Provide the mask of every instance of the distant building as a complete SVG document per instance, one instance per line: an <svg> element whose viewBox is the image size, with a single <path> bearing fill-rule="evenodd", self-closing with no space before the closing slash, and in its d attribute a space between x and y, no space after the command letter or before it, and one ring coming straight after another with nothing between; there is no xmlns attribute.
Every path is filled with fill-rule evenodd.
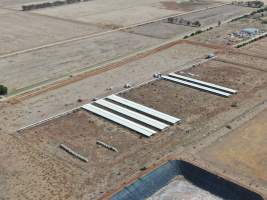
<svg viewBox="0 0 267 200"><path fill-rule="evenodd" d="M260 30L256 28L245 28L241 30L240 33L240 34L245 35L256 35L260 33Z"/></svg>

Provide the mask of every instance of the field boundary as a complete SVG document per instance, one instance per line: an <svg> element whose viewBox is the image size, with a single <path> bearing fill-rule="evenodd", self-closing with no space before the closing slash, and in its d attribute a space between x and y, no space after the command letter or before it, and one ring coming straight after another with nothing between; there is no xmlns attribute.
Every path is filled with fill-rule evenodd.
<svg viewBox="0 0 267 200"><path fill-rule="evenodd" d="M76 107L76 108L63 112L45 119L31 124L23 127L17 130L16 132L20 133L25 130L28 129L32 128L36 126L40 125L53 120L59 118L63 116L65 116L78 110L79 110L80 107Z"/></svg>

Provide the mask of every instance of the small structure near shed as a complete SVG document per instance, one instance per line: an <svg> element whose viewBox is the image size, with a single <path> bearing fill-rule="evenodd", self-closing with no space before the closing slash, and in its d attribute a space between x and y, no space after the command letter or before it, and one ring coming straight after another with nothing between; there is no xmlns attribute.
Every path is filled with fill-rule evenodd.
<svg viewBox="0 0 267 200"><path fill-rule="evenodd" d="M256 28L245 28L241 30L240 33L242 35L247 35L251 36L256 35L260 33L260 30Z"/></svg>
<svg viewBox="0 0 267 200"><path fill-rule="evenodd" d="M242 29L238 32L234 32L230 34L225 38L228 38L229 42L231 39L231 41L235 39L235 38L240 40L243 39L251 38L261 34L265 32L264 31L256 28L244 28Z"/></svg>
<svg viewBox="0 0 267 200"><path fill-rule="evenodd" d="M210 53L204 58L209 59L216 57L215 56L215 54L214 53Z"/></svg>

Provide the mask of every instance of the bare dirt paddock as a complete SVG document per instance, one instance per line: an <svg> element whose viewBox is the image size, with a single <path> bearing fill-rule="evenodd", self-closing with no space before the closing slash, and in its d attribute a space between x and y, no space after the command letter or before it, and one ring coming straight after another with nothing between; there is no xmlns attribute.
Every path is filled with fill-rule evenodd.
<svg viewBox="0 0 267 200"><path fill-rule="evenodd" d="M251 120L239 127L220 139L220 140L206 147L198 153L201 159L215 167L223 170L230 174L234 177L243 177L246 179L250 179L250 184L256 184L258 188L260 186L264 191L267 196L267 149L266 147L267 143L266 127L267 129L267 110L264 110Z"/></svg>
<svg viewBox="0 0 267 200"><path fill-rule="evenodd" d="M190 0L188 1L184 1L180 2L174 1L161 1L161 7L167 9L171 10L175 10L183 12L188 12L196 10L204 9L205 8L214 6L219 5L223 3L225 3L225 1L219 1L201 0Z"/></svg>
<svg viewBox="0 0 267 200"><path fill-rule="evenodd" d="M50 16L54 16L66 19L70 19L79 21L86 22L103 26L114 27L119 27L126 26L139 23L146 21L163 17L170 15L181 13L192 10L204 8L208 6L214 5L218 5L220 2L210 1L188 1L184 2L183 0L176 1L158 0L145 0L141 1L125 0L98 0L96 1L92 1L69 5L52 8L42 9L33 12L37 13Z"/></svg>
<svg viewBox="0 0 267 200"><path fill-rule="evenodd" d="M245 49L253 44L238 50L218 48L205 45L194 46L189 42L180 41L181 43L161 49L155 48L165 40L119 31L99 37L89 38L48 48L6 57L0 59L0 83L8 86L9 91L14 92L34 87L40 84L45 85L66 76L66 84L46 90L38 95L18 100L16 104L6 101L0 101L0 199L7 200L63 200L94 200L104 196L106 192L117 188L155 164L171 156L179 157L190 148L197 150L196 146L202 146L203 140L213 138L222 127L231 133L206 148L198 154L205 162L222 168L231 174L247 178L253 186L261 185L266 191L266 153L264 132L266 128L266 114L261 113L256 122L238 130L233 130L231 122L238 118L242 118L258 105L266 105L267 91L267 75L265 46L260 45L250 50ZM189 3L183 8L179 8L176 2L153 0L136 1L130 0L95 0L85 3L40 10L45 16L35 13L1 9L5 7L19 9L21 4L33 2L32 0L2 0L0 4L0 16L6 19L0 22L5 29L0 30L0 42L6 38L10 43L2 43L10 51L74 37L78 37L85 32L89 34L102 29L91 25L90 19L99 26L98 20L102 23L112 23L121 26L188 10L194 10ZM87 103L94 97L102 97L122 90L125 83L130 82L135 86L152 78L153 73L158 72L180 71L192 74L194 78L200 79L238 90L238 94L225 98L163 80L157 80L121 93L119 95L180 118L182 122L154 135L150 138L145 138L136 133L81 109L75 112L21 132L15 132L17 128ZM203 23L211 24L222 17L226 19L240 11L229 7L229 11L221 15L215 12L191 16L203 18ZM83 162L70 155L58 146L64 144L87 158L88 162ZM84 70L90 70L100 66L110 65L117 58L114 67L89 76ZM203 64L187 69L196 61L203 61L204 56L216 50L216 58ZM117 148L119 152L113 152L97 145L95 140L100 140ZM151 47L151 51L146 50L144 55L128 60L124 58ZM176 29L166 37L178 36ZM195 2L199 8L206 6L201 2ZM162 29L153 29L154 33L161 34ZM25 22L24 17L30 22L27 26L20 25ZM36 15L41 24L31 18ZM19 32L23 35L23 39L17 39ZM75 72L81 72L80 77ZM16 26L16 21L21 24Z"/></svg>
<svg viewBox="0 0 267 200"><path fill-rule="evenodd" d="M82 109L80 110L61 118L57 119L37 128L34 128L22 136L28 142L53 154L55 153L60 157L65 158L65 160L73 162L86 168L86 166L90 166L90 172L92 175L96 173L101 166L104 166L108 163L112 163L117 158L128 152L131 147L138 145L143 145L147 142L139 138L139 135L126 129L90 114ZM60 144L64 144L90 159L89 162L81 165L80 161L72 158L65 152L58 148ZM96 140L99 140L115 146L121 152L116 153L96 145Z"/></svg>
<svg viewBox="0 0 267 200"><path fill-rule="evenodd" d="M267 82L267 73L263 73L260 71L240 67L215 61L212 61L183 72L189 72L198 76L196 78L238 90L238 94L237 95L227 99L211 94L203 92L163 80L154 82L136 89L134 89L129 92L121 95L122 96L159 110L181 118L185 122L182 124L187 124L193 127L200 120L208 120L214 117L220 112L231 109L231 105L234 103L238 105L242 103L243 100L249 97L251 93L256 92L255 89L265 89Z"/></svg>
<svg viewBox="0 0 267 200"><path fill-rule="evenodd" d="M252 53L255 54L265 56L267 59L266 51L267 53L267 37L265 37L265 38L255 42L247 45L242 48L243 49L247 50L247 51Z"/></svg>
<svg viewBox="0 0 267 200"><path fill-rule="evenodd" d="M100 25L114 25L115 27L133 24L151 19L173 14L177 13L178 11L161 8L157 5L161 5L159 0L146 0L142 1L124 0L98 0L96 1L92 1L69 5L52 8L42 9L34 11L34 12L45 15L52 16L60 17L61 18L93 23Z"/></svg>
<svg viewBox="0 0 267 200"><path fill-rule="evenodd" d="M9 135L1 134L0 137L0 157L2 161L0 164L0 199L12 199L28 200L45 199L49 200L70 199L79 199L82 197L76 194L84 190L83 183L86 181L85 172L79 171L75 166L66 164L59 160L55 160L52 156L34 149L29 145L24 143L20 140ZM74 176L76 181L72 181Z"/></svg>
<svg viewBox="0 0 267 200"><path fill-rule="evenodd" d="M0 55L8 53L15 51L27 49L50 43L88 34L99 32L103 30L97 27L91 25L87 25L60 20L38 15L23 12L9 11L0 9L1 15L0 28Z"/></svg>
<svg viewBox="0 0 267 200"><path fill-rule="evenodd" d="M95 65L110 61L110 60L136 52L154 45L158 44L161 40L120 32L117 32L109 34L100 37L90 38L47 48L37 50L0 59L0 67L1 73L0 78L0 82L6 85L10 88L10 92L13 92L19 89L37 84L58 78L62 76L70 74L86 68L94 67Z"/></svg>
<svg viewBox="0 0 267 200"><path fill-rule="evenodd" d="M135 86L147 81L151 80L154 73L159 72L163 73L190 67L193 63L197 63L203 60L203 56L215 50L205 47L199 47L197 48L193 45L177 42L177 44L173 46L159 49L131 60L128 62L123 62L122 65L118 63L105 70L100 73L94 74L99 70L92 71L85 76L85 73L81 74L80 81L71 82L74 80L70 78L65 81L70 81L70 82L59 87L51 89L46 92L40 91L39 95L31 95L32 93L23 97L16 97L19 101L23 100L23 104L12 105L11 107L5 106L1 109L0 122L1 120L0 129L10 132L19 128L64 111L81 105L82 104L77 102L77 99L82 99L86 102L96 97L100 97L109 94L123 90L123 86L127 83L130 83ZM20 113L25 113L28 117L21 117ZM13 119L11 120L5 120L4 118ZM107 90L107 88L112 88L112 90ZM72 78L78 77L77 75Z"/></svg>
<svg viewBox="0 0 267 200"><path fill-rule="evenodd" d="M193 27L181 25L172 24L164 22L165 21L160 21L129 29L129 32L158 38L168 38L176 36L189 34L198 30L204 27L212 26L217 25L218 21L222 22L233 18L238 16L252 12L255 9L243 7L231 5L226 5L215 8L207 9L202 11L191 13L185 14L177 18L181 20L181 18L192 21L199 21L203 27Z"/></svg>
<svg viewBox="0 0 267 200"><path fill-rule="evenodd" d="M266 54L263 54L263 55L252 52L240 50L241 53L239 53L235 51L231 51L227 53L223 54L219 54L215 60L230 64L235 64L240 66L241 67L245 68L249 68L264 72L267 72L266 60L267 60Z"/></svg>
<svg viewBox="0 0 267 200"><path fill-rule="evenodd" d="M23 141L42 151L54 156L63 162L74 165L87 173L88 180L86 190L91 199L102 196L103 192L115 187L116 183L120 182L142 168L147 164L159 159L168 152L170 152L199 140L206 135L193 130L195 130L209 123L218 116L234 111L238 112L239 107L246 107L246 102L255 97L256 93L265 89L267 85L267 75L256 70L240 68L240 67L219 62L213 61L185 71L198 75L201 79L226 86L238 90L238 94L229 98L225 98L182 86L162 80L158 80L121 94L124 97L154 108L172 115L179 117L183 120L181 125L177 125L157 134L150 138L143 138L136 133L82 110L57 119L44 124L24 131L18 137ZM61 143L65 144L86 157L90 162L84 163L72 157L58 147ZM112 152L96 145L96 139L101 140L112 145L118 149L119 153ZM234 116L227 115L231 117L219 122L220 125ZM213 124L213 126L218 126L218 124ZM256 82L252 81L257 78Z"/></svg>

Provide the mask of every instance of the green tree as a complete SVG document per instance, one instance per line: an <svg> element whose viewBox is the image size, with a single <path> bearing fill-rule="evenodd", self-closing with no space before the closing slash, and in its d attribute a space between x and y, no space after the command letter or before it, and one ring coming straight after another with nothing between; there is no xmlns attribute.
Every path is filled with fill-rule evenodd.
<svg viewBox="0 0 267 200"><path fill-rule="evenodd" d="M0 95L6 95L8 91L8 88L3 85L0 85Z"/></svg>
<svg viewBox="0 0 267 200"><path fill-rule="evenodd" d="M201 23L199 21L195 21L194 23L193 21L193 25L199 27L201 26Z"/></svg>

